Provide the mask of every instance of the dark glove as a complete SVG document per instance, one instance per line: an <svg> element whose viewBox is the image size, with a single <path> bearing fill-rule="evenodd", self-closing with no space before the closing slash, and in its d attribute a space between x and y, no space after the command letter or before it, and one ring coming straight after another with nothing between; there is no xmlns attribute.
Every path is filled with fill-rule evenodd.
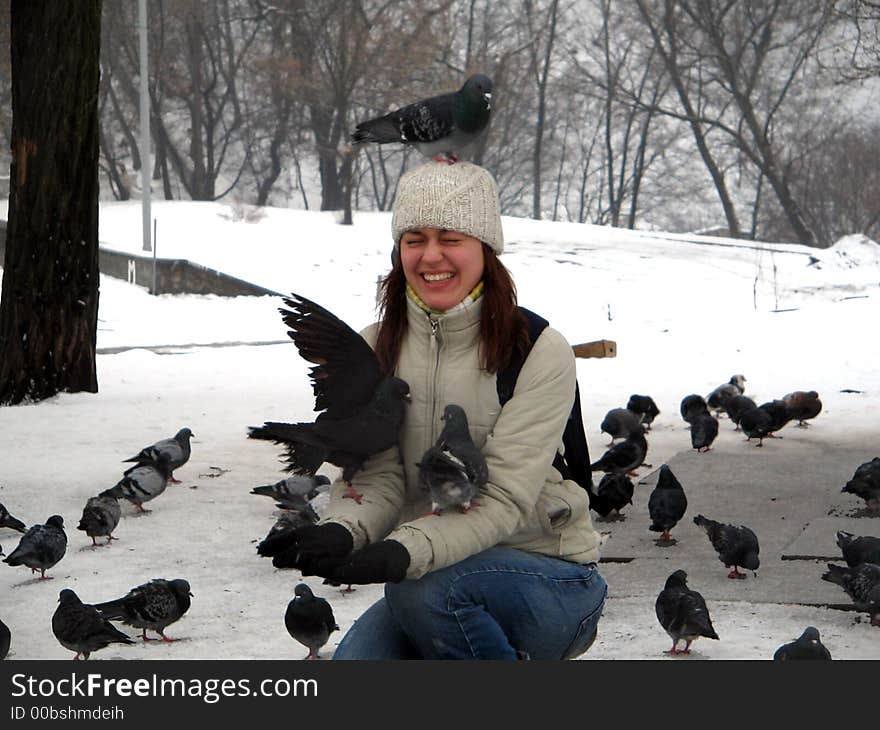
<svg viewBox="0 0 880 730"><path fill-rule="evenodd" d="M363 584L392 582L396 583L403 580L410 564L410 554L402 544L394 540L382 540L354 553L325 577L343 584Z"/></svg>
<svg viewBox="0 0 880 730"><path fill-rule="evenodd" d="M342 564L353 548L353 537L345 527L337 523L328 523L321 525L309 525L293 530L291 544L273 556L273 565L278 568L297 568L305 575L315 575L314 568L319 563L337 565Z"/></svg>

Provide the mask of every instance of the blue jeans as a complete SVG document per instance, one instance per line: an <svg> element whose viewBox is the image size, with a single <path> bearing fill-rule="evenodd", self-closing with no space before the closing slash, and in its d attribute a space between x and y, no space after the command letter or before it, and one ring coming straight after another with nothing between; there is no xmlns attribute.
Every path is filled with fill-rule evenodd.
<svg viewBox="0 0 880 730"><path fill-rule="evenodd" d="M469 557L453 565L427 574L419 579L385 584L385 596L364 612L340 642L333 658L384 660L415 659L512 659L555 660L572 658L584 652L593 640L604 605L607 587L595 564L583 565L509 548L496 547Z"/></svg>

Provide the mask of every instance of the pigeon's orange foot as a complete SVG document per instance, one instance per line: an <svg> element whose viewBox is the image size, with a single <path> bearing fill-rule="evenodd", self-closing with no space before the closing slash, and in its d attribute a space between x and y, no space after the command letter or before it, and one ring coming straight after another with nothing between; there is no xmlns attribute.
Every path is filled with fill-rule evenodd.
<svg viewBox="0 0 880 730"><path fill-rule="evenodd" d="M748 576L744 573L740 573L735 568L726 576L730 579L737 579L741 580L746 578Z"/></svg>
<svg viewBox="0 0 880 730"><path fill-rule="evenodd" d="M362 500L363 495L360 494L356 491L351 483L347 483L346 492L342 498L347 498L354 499L360 505Z"/></svg>

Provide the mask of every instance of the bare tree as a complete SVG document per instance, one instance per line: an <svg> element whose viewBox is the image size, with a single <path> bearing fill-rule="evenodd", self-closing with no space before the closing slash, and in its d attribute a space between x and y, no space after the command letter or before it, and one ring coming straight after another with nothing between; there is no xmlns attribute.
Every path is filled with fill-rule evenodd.
<svg viewBox="0 0 880 730"><path fill-rule="evenodd" d="M42 0L13 0L11 7L11 55L13 127L9 216L0 310L0 404L46 399L61 391L98 392L95 354L98 302L98 96L101 19L101 0L84 0L71 4Z"/></svg>

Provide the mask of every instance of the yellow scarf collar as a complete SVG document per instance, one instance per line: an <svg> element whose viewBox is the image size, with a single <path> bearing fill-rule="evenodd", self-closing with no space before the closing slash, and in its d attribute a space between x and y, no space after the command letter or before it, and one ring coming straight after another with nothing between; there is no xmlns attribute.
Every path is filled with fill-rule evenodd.
<svg viewBox="0 0 880 730"><path fill-rule="evenodd" d="M407 296L411 298L421 309L431 314L443 314L469 308L473 302L477 301L483 294L483 285L482 279L460 303L448 310L437 310L432 308L422 301L413 288L407 282Z"/></svg>

